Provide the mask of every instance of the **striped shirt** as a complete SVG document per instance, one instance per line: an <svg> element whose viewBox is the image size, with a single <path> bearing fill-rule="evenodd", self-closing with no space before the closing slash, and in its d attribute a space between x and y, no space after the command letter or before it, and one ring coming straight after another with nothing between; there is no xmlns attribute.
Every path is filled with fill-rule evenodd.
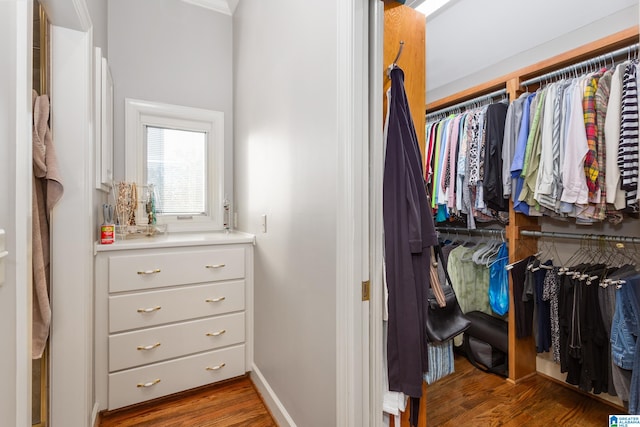
<svg viewBox="0 0 640 427"><path fill-rule="evenodd" d="M638 104L636 76L637 71L635 63L629 63L625 69L623 80L623 86L621 112L620 142L618 152L618 164L621 175L621 189L626 191L627 208L637 211L637 204L636 199L637 191L639 158L638 153Z"/></svg>

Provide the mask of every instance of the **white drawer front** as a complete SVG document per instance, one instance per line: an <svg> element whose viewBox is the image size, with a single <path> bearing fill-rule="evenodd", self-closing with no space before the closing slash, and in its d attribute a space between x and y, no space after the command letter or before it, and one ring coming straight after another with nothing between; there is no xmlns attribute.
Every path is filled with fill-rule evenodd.
<svg viewBox="0 0 640 427"><path fill-rule="evenodd" d="M135 331L113 335L109 336L109 371L111 372L200 352L244 342L245 336L245 319L244 312L232 314Z"/></svg>
<svg viewBox="0 0 640 427"><path fill-rule="evenodd" d="M159 325L161 324L186 320L244 310L245 306L245 286L244 281L228 282L204 285L189 286L130 294L109 296L109 333Z"/></svg>
<svg viewBox="0 0 640 427"><path fill-rule="evenodd" d="M200 283L241 278L245 277L244 248L223 249L192 251L159 251L155 253L116 255L109 258L109 292L118 292L194 283Z"/></svg>
<svg viewBox="0 0 640 427"><path fill-rule="evenodd" d="M171 394L177 392L242 375L245 373L244 354L245 350L244 345L232 347L155 364L123 371L109 375L109 405L110 410Z"/></svg>

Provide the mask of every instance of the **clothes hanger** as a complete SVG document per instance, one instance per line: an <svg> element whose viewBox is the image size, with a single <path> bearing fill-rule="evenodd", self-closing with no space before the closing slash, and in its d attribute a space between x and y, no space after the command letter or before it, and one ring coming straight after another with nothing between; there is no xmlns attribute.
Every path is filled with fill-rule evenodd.
<svg viewBox="0 0 640 427"><path fill-rule="evenodd" d="M567 274L572 274L575 272L573 266L580 265L577 261L582 259L584 255L585 249L585 245L587 241L586 236L582 236L584 237L580 239L580 247L570 257L565 264L565 267L560 267L558 274L561 275Z"/></svg>
<svg viewBox="0 0 640 427"><path fill-rule="evenodd" d="M485 251L489 250L493 243L493 239L490 237L486 236L482 236L478 243L480 243L477 247L472 256L472 260L476 263L479 263L479 259L482 254L484 254Z"/></svg>
<svg viewBox="0 0 640 427"><path fill-rule="evenodd" d="M531 254L519 260L513 262L506 265L505 268L508 271L514 268L515 266L524 261L530 259L530 257L538 257L541 253L537 247L537 239L528 239L519 244L521 247L524 242L525 249L527 249Z"/></svg>
<svg viewBox="0 0 640 427"><path fill-rule="evenodd" d="M487 262L486 266L489 268L498 262L506 260L510 259L509 258L508 252L507 255L504 257L497 258L497 257ZM504 245L508 245L508 243L504 240L503 240L498 249L498 254Z"/></svg>
<svg viewBox="0 0 640 427"><path fill-rule="evenodd" d="M506 243L507 244L504 233L504 231L503 230L500 234L501 239L500 240L494 255L486 260L485 264L488 268L495 264L495 263L503 260L508 259L508 252L506 257L503 257L497 258L497 256L500 252L500 251Z"/></svg>
<svg viewBox="0 0 640 427"><path fill-rule="evenodd" d="M481 236L475 243L472 247L469 247L469 249L467 253L461 257L461 261L470 261L474 260L472 258L475 253L482 245L486 243Z"/></svg>
<svg viewBox="0 0 640 427"><path fill-rule="evenodd" d="M478 250L473 256L473 260L476 264L481 265L485 264L486 256L491 254L495 250L497 239L492 238L487 241L485 247Z"/></svg>
<svg viewBox="0 0 640 427"><path fill-rule="evenodd" d="M496 235L494 239L495 240L495 244L493 248L489 251L485 253L481 259L482 264L488 267L496 258L500 251L500 250L505 242L501 231L499 239Z"/></svg>

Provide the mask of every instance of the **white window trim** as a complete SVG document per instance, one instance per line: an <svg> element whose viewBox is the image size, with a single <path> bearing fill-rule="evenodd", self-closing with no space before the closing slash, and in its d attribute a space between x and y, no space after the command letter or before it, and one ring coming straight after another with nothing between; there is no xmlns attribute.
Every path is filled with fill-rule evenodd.
<svg viewBox="0 0 640 427"><path fill-rule="evenodd" d="M208 132L207 162L208 178L207 186L208 192L208 216L194 216L190 219L180 219L176 216L163 215L158 218L158 223L166 223L170 232L223 230L224 226L223 209L224 181L224 112L126 98L125 103L125 180L141 185L144 183L144 172L143 168L144 156L145 126L169 127L178 129L202 131Z"/></svg>

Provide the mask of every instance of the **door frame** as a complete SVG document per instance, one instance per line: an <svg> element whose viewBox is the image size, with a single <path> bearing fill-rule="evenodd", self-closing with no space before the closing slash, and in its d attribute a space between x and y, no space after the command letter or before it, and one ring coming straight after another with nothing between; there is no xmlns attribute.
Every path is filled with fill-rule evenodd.
<svg viewBox="0 0 640 427"><path fill-rule="evenodd" d="M384 305L383 254L384 250L383 231L383 175L384 167L383 108L384 63L383 59L384 27L384 4L382 0L371 0L369 18L369 160L369 222L370 250L369 254L370 264L370 310L369 351L370 367L369 371L370 427L383 427L383 399L384 377L383 319Z"/></svg>
<svg viewBox="0 0 640 427"><path fill-rule="evenodd" d="M33 0L15 0L1 4L0 20L9 37L3 37L0 47L10 60L0 67L0 74L6 86L12 89L6 92L0 108L7 113L0 118L0 132L4 144L2 153L0 169L0 193L2 202L0 206L0 228L5 228L5 248L8 253L3 259L5 281L0 286L0 308L2 324L0 328L0 335L5 343L7 351L0 354L0 376L8 380L2 386L0 410L7 425L31 425L31 380L32 370L31 347L32 301L31 297L32 275L31 251L32 143L32 102L31 97L32 79Z"/></svg>
<svg viewBox="0 0 640 427"><path fill-rule="evenodd" d="M338 174L337 203L336 308L336 426L370 426L369 353L369 303L362 299L362 286L369 278L369 159L368 136L369 130L368 87L368 47L369 5L371 0L337 1L337 100Z"/></svg>

